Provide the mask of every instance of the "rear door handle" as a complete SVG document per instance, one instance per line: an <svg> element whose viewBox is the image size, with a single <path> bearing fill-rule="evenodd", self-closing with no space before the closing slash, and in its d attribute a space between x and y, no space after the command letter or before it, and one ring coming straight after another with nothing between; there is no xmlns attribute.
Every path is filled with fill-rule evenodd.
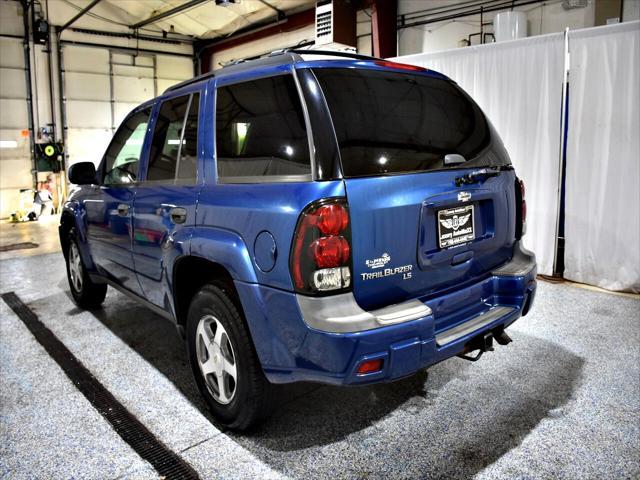
<svg viewBox="0 0 640 480"><path fill-rule="evenodd" d="M128 215L129 211L129 206L126 204L119 204L117 207L117 211L119 216L125 217Z"/></svg>
<svg viewBox="0 0 640 480"><path fill-rule="evenodd" d="M182 224L186 222L187 218L187 211L185 208L179 207L175 207L170 210L170 216L173 223L178 224Z"/></svg>

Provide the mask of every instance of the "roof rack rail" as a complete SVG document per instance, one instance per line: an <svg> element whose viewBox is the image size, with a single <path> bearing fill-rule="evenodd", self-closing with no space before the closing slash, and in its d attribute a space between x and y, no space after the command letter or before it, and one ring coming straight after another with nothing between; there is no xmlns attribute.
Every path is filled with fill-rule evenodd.
<svg viewBox="0 0 640 480"><path fill-rule="evenodd" d="M178 89L206 79L215 77L215 73L212 71L210 71L192 78L176 84L169 87L164 90L164 93L170 92Z"/></svg>
<svg viewBox="0 0 640 480"><path fill-rule="evenodd" d="M281 55L292 54L305 55L332 56L356 59L361 60L383 60L381 58L343 51L323 50L306 50L293 47L295 48L277 50L260 59L266 60L270 57L275 57ZM164 93L170 92L203 80L215 77L215 73L211 71L192 78L167 88ZM246 63L250 61L245 59L236 59L224 65L222 71L226 68ZM259 59L251 59L254 60L261 60Z"/></svg>
<svg viewBox="0 0 640 480"><path fill-rule="evenodd" d="M307 50L295 48L286 49L274 52L273 51L271 55L283 53L295 53L299 55L316 55L335 56L348 58L352 58L362 60L381 60L380 58L346 51L324 50Z"/></svg>

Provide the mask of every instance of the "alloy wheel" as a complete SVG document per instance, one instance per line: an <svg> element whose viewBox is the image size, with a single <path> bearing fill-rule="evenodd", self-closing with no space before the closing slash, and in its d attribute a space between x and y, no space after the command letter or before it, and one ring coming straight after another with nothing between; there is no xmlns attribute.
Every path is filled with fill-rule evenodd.
<svg viewBox="0 0 640 480"><path fill-rule="evenodd" d="M80 255L76 244L72 242L69 251L69 272L72 285L76 292L80 293L82 291L83 281L83 276L82 265Z"/></svg>
<svg viewBox="0 0 640 480"><path fill-rule="evenodd" d="M196 354L199 366L208 390L217 402L224 404L230 403L235 396L237 384L237 376L236 359L232 345L227 332L221 322L212 315L206 315L200 319L196 332Z"/></svg>

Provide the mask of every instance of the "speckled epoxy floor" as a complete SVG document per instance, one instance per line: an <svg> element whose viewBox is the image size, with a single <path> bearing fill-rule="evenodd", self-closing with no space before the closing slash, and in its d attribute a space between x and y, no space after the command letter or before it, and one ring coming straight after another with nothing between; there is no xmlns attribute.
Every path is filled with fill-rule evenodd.
<svg viewBox="0 0 640 480"><path fill-rule="evenodd" d="M0 264L0 291L15 291L101 382L164 443L191 464L203 478L323 478L640 478L640 300L541 282L533 311L508 330L515 342L487 355L474 364L455 358L399 383L362 388L343 389L314 385L298 385L282 389L280 405L270 420L250 436L224 432L210 419L193 384L180 340L170 324L112 290L102 310L93 313L76 310L68 295L61 254L3 260ZM0 478L157 478L155 471L121 440L55 364L12 311L0 301Z"/></svg>

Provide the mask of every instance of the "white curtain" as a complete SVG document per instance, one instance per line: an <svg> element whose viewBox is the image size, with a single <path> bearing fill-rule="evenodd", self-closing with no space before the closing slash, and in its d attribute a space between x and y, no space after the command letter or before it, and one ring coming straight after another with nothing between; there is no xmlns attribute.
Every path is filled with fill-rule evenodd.
<svg viewBox="0 0 640 480"><path fill-rule="evenodd" d="M558 177L561 134L561 108L564 61L564 34L552 34L519 40L469 47L441 52L397 57L396 61L423 66L441 72L453 79L476 100L495 126L502 138L514 164L518 175L525 182L528 208L527 233L524 238L525 245L537 254L539 274L551 274L553 269L559 181Z"/></svg>
<svg viewBox="0 0 640 480"><path fill-rule="evenodd" d="M566 173L565 278L614 290L640 291L640 21L574 31L569 33L570 63L569 122Z"/></svg>

